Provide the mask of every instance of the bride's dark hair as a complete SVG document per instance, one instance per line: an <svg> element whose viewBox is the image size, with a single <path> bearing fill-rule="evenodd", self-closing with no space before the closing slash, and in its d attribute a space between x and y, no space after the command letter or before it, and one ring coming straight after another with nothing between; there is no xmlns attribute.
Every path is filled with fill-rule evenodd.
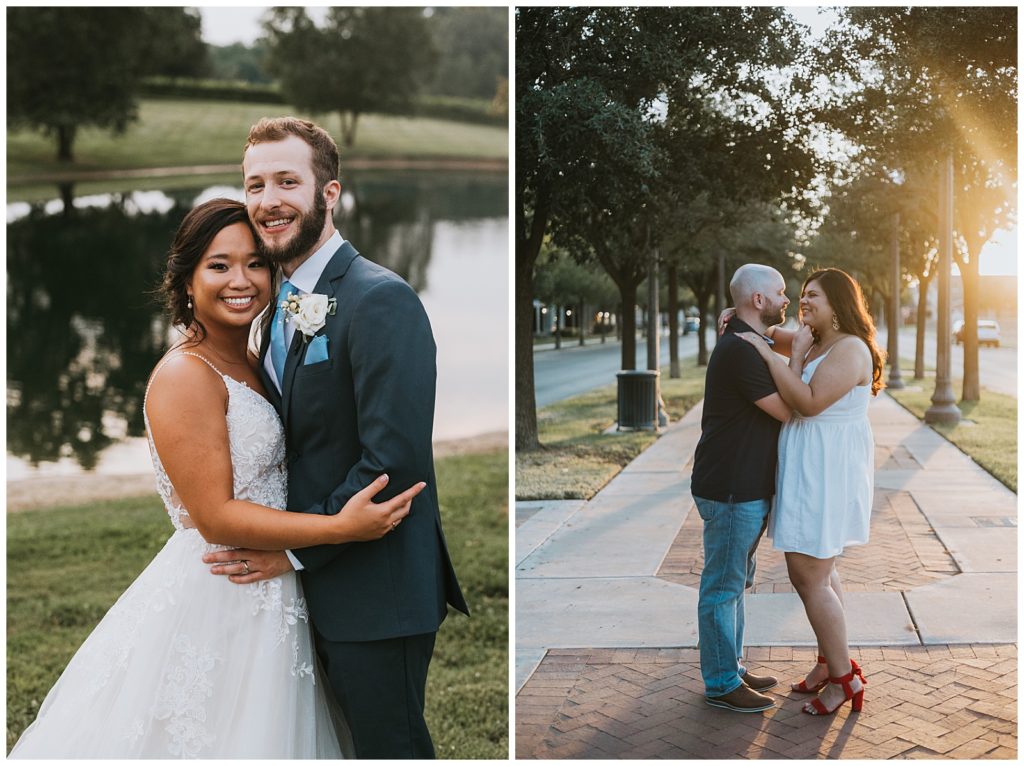
<svg viewBox="0 0 1024 766"><path fill-rule="evenodd" d="M195 343L206 337L206 329L196 317L193 309L188 306L189 300L187 284L200 260L217 234L226 227L240 222L251 228L245 205L235 200L224 198L216 198L197 206L187 213L177 231L167 256L167 266L158 292L161 296L172 324L195 329Z"/></svg>
<svg viewBox="0 0 1024 766"><path fill-rule="evenodd" d="M882 379L885 355L877 345L875 328L864 296L858 282L846 272L836 268L824 268L816 271L806 278L801 291L801 296L810 282L817 281L834 312L835 320L839 326L839 331L857 336L866 344L871 354L873 367L871 389L872 395L876 395L884 386Z"/></svg>

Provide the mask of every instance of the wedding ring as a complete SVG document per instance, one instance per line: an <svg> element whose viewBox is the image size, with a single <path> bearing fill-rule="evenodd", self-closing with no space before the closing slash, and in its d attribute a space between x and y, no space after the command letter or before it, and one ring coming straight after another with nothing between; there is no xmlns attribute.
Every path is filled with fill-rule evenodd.
<svg viewBox="0 0 1024 766"><path fill-rule="evenodd" d="M246 560L242 560L241 562L244 568L244 574L247 575L250 573L249 562Z"/></svg>

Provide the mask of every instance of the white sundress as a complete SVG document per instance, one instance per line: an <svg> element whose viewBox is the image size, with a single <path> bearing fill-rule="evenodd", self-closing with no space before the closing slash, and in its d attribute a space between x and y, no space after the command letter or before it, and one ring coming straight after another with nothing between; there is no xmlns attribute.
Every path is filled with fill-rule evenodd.
<svg viewBox="0 0 1024 766"><path fill-rule="evenodd" d="M873 495L874 445L867 411L871 396L871 385L855 387L821 413L813 417L803 417L796 414L780 430L775 501L770 515L767 533L775 550L800 553L823 559L840 555L845 547L867 543ZM830 350L810 363L803 369L802 380L808 384L820 362L829 354Z"/></svg>
<svg viewBox="0 0 1024 766"><path fill-rule="evenodd" d="M25 731L10 754L10 758L224 758L281 759L342 758L341 736L349 753L350 737L334 701L326 695L319 673L301 585L295 572L249 585L237 585L211 573L200 557L206 552L228 548L207 543L196 529L183 526L188 512L181 506L149 435L158 490L175 529L165 546L115 603L82 645L44 700L35 721ZM283 510L287 499L284 432L274 407L249 387L221 373L204 357L191 353L212 366L228 389L227 419L235 498Z"/></svg>

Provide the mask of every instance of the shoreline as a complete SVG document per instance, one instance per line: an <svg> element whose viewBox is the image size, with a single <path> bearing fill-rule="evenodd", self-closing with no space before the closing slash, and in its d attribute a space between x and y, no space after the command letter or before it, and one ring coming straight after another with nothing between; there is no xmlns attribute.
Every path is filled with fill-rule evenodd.
<svg viewBox="0 0 1024 766"><path fill-rule="evenodd" d="M7 187L27 186L36 183L71 182L102 180L115 180L125 178L157 178L178 176L239 174L239 163L225 164L144 168L129 168L105 170L74 170L7 177ZM463 170L493 172L508 172L508 158L486 158L431 156L415 157L398 157L356 157L347 160L344 166L346 170L388 169L393 170Z"/></svg>
<svg viewBox="0 0 1024 766"><path fill-rule="evenodd" d="M8 512L40 510L53 507L150 495L156 495L155 482L152 472L114 475L100 475L93 473L86 473L70 476L45 476L8 481L6 485L6 507ZM507 431L485 433L464 438L434 442L434 459L496 451L509 448Z"/></svg>

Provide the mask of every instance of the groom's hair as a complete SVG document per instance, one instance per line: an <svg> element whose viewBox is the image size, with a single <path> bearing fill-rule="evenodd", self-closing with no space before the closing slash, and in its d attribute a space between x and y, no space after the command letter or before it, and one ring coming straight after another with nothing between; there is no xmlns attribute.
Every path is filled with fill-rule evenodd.
<svg viewBox="0 0 1024 766"><path fill-rule="evenodd" d="M339 151L333 138L322 128L311 122L288 116L272 118L262 118L250 128L243 154L252 146L259 143L282 141L293 135L298 137L311 147L315 180L320 189L333 180L338 180L339 172Z"/></svg>
<svg viewBox="0 0 1024 766"><path fill-rule="evenodd" d="M776 292L772 289L774 281L782 275L774 268L760 264L750 263L742 266L736 270L729 285L730 293L735 306L747 305L754 293Z"/></svg>

